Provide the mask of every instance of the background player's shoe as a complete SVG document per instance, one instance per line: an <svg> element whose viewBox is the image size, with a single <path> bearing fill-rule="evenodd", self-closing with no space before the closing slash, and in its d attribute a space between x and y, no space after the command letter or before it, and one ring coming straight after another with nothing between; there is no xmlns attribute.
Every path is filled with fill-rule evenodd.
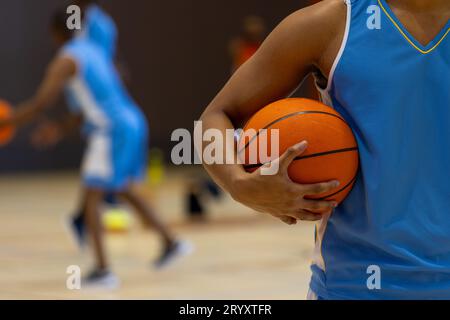
<svg viewBox="0 0 450 320"><path fill-rule="evenodd" d="M80 212L68 218L68 223L69 231L74 239L76 244L77 244L80 249L84 249L87 243L87 234L86 225L84 220L84 216L82 212Z"/></svg>
<svg viewBox="0 0 450 320"><path fill-rule="evenodd" d="M102 270L96 269L91 272L88 276L82 279L82 289L106 289L111 290L116 289L120 286L120 282L118 278L115 274L108 270Z"/></svg>
<svg viewBox="0 0 450 320"><path fill-rule="evenodd" d="M185 241L176 241L171 245L164 249L161 255L154 263L154 267L157 269L161 269L170 265L177 260L190 254L194 251L194 247L191 242Z"/></svg>

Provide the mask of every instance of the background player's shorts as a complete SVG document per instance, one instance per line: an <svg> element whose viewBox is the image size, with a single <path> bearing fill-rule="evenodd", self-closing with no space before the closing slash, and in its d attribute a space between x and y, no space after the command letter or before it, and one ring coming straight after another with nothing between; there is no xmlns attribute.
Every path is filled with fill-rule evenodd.
<svg viewBox="0 0 450 320"><path fill-rule="evenodd" d="M98 189L106 191L121 191L127 188L130 184L144 180L147 165L148 145L148 131L145 125L135 125L117 129L111 133L99 132L91 133L82 166L82 174L83 182L86 187Z"/></svg>

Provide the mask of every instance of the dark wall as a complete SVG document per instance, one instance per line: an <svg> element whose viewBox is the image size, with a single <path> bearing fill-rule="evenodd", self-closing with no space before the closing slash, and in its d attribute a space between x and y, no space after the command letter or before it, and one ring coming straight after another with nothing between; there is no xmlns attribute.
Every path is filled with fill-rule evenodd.
<svg viewBox="0 0 450 320"><path fill-rule="evenodd" d="M130 90L147 115L151 124L152 145L163 148L168 155L171 146L170 135L175 128L191 128L203 109L224 83L229 75L230 65L227 51L228 41L239 32L242 19L249 14L257 14L265 18L270 29L289 13L300 8L304 1L277 0L183 0L174 1L156 0L110 0L101 2L116 20L120 31L119 48L121 60L125 61L131 75ZM0 0L0 36L2 45L0 49L0 97L8 100L15 104L30 96L38 84L54 52L48 34L48 20L53 10L64 2L60 0ZM70 139L60 146L44 152L34 150L29 143L29 127L19 134L14 142L6 148L0 148L0 171L15 171L67 168L77 167L83 146L77 137Z"/></svg>

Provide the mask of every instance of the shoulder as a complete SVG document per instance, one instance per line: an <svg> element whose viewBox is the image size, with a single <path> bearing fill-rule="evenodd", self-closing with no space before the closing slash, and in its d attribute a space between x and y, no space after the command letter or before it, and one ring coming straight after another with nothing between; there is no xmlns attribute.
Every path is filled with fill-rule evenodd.
<svg viewBox="0 0 450 320"><path fill-rule="evenodd" d="M311 34L311 35L320 37L319 39L330 37L334 35L336 31L345 27L347 16L347 5L345 0L326 0L297 11L292 14L283 21L283 25L290 27L293 31Z"/></svg>
<svg viewBox="0 0 450 320"><path fill-rule="evenodd" d="M50 65L57 66L56 68L60 68L64 66L71 66L69 65L76 66L78 70L84 63L85 57L89 54L90 50L90 44L81 37L78 37L71 40L67 43L61 48L53 61L54 62Z"/></svg>
<svg viewBox="0 0 450 320"><path fill-rule="evenodd" d="M321 19L326 18L331 19L334 23L345 17L347 5L348 2L356 1L354 0L324 0L312 5L307 7L298 11L298 13L302 11L309 14L314 19Z"/></svg>
<svg viewBox="0 0 450 320"><path fill-rule="evenodd" d="M336 44L340 42L344 35L347 18L347 5L345 0L325 0L313 5L299 10L286 17L269 37L279 46L286 48L290 55L304 57L313 64L317 64L327 52L334 51Z"/></svg>
<svg viewBox="0 0 450 320"><path fill-rule="evenodd" d="M66 80L70 78L76 74L78 69L78 62L73 56L69 55L64 55L62 54L55 57L47 67L47 75L51 77Z"/></svg>

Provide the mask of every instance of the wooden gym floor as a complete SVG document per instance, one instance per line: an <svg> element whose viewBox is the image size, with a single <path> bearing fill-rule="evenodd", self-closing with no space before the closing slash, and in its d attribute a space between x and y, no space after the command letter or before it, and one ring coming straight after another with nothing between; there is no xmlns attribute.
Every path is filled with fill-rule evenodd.
<svg viewBox="0 0 450 320"><path fill-rule="evenodd" d="M304 299L307 293L310 274L309 265L313 248L313 224L305 224L289 227L271 218L254 213L227 198L218 203L211 203L211 217L209 223L197 224L188 224L183 217L183 183L187 174L183 171L177 170L170 173L165 181L153 191L151 197L164 218L180 236L193 242L196 248L195 252L162 272L153 270L150 263L159 250L158 240L154 233L144 230L135 222L130 232L126 234L107 235L107 243L114 269L122 281L121 288L113 291L99 290L79 290L71 291L66 288L66 268L71 265L80 265L83 273L90 268L90 252L80 253L71 241L65 230L63 220L75 206L78 193L78 179L76 173L67 173L25 176L0 176L0 258L0 299Z"/></svg>

